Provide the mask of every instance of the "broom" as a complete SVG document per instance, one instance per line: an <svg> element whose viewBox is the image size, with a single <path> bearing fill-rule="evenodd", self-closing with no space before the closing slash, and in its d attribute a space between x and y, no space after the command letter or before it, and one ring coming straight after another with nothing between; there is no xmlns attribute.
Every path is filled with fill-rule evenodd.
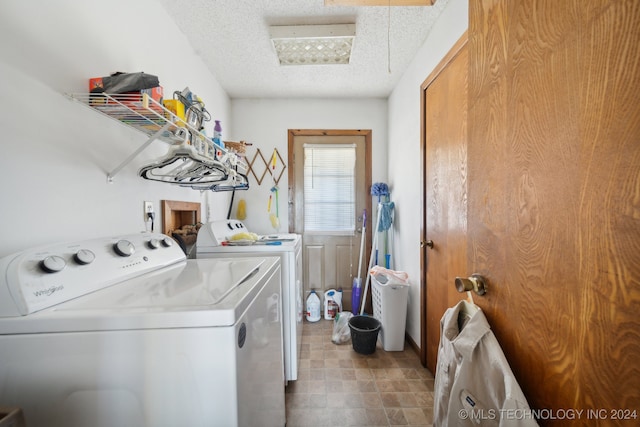
<svg viewBox="0 0 640 427"><path fill-rule="evenodd" d="M369 286L370 276L370 271L373 265L378 265L378 235L380 226L382 202L380 197L389 195L389 189L387 184L379 182L372 185L370 192L372 196L378 196L378 210L375 227L373 229L374 235L372 245L372 249L369 262L365 284L363 299L360 307L359 314L363 315Z"/></svg>
<svg viewBox="0 0 640 427"><path fill-rule="evenodd" d="M364 291L361 303L360 310L360 314L361 316L364 312L369 284L371 276L371 270L374 264L374 255L378 256L377 255L377 250L372 249L371 253L365 282ZM377 247L378 235L377 230L380 224L380 216L378 213L376 221L375 228L371 228L375 231L372 244L372 248Z"/></svg>

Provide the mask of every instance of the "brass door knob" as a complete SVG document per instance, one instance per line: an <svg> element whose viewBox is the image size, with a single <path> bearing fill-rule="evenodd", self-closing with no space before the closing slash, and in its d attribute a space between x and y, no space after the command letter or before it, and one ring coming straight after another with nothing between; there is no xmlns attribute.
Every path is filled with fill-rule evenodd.
<svg viewBox="0 0 640 427"><path fill-rule="evenodd" d="M485 278L478 274L474 274L467 278L457 277L455 279L455 286L458 292L475 291L479 295L484 295L487 289L486 282Z"/></svg>
<svg viewBox="0 0 640 427"><path fill-rule="evenodd" d="M423 247L425 246L431 249L435 248L434 247L434 242L431 240L427 240L429 241L423 242Z"/></svg>

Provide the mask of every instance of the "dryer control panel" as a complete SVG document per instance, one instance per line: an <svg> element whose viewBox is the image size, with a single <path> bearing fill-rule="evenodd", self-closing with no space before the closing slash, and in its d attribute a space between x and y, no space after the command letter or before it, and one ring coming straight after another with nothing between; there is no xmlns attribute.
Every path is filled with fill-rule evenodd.
<svg viewBox="0 0 640 427"><path fill-rule="evenodd" d="M242 232L250 232L241 221L231 219L229 220L220 220L207 223L200 228L197 238L197 247L210 246L220 246L232 236Z"/></svg>
<svg viewBox="0 0 640 427"><path fill-rule="evenodd" d="M159 269L185 260L186 256L177 243L171 238L165 235L156 233L141 233L135 234L102 238L63 244L50 245L31 249L0 259L0 317L26 315L58 304L118 283L133 277Z"/></svg>

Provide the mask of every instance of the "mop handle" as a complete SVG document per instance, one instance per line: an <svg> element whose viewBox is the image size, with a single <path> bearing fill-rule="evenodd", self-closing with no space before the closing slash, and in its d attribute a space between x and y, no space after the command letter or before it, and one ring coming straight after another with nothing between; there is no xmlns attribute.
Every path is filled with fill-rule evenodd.
<svg viewBox="0 0 640 427"><path fill-rule="evenodd" d="M373 266L374 258L375 253L373 249L372 249L370 257L369 265L365 282L364 295L361 304L360 315L364 314L364 309L366 301L369 284L371 275L370 272ZM380 223L380 215L378 213L376 223L375 232L372 244L372 248L377 245L378 235L377 231ZM380 203L377 209L380 210Z"/></svg>
<svg viewBox="0 0 640 427"><path fill-rule="evenodd" d="M367 213L366 209L363 209L363 231L366 227Z"/></svg>
<svg viewBox="0 0 640 427"><path fill-rule="evenodd" d="M358 268L357 273L359 279L362 276L360 275L361 271L362 263L364 247L366 231L366 210L367 209L363 210L363 222L361 239L360 252Z"/></svg>

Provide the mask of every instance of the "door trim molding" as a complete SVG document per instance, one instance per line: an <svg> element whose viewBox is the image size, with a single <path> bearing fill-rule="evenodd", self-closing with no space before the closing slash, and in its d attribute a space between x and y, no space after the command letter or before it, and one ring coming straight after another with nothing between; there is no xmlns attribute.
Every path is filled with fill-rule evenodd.
<svg viewBox="0 0 640 427"><path fill-rule="evenodd" d="M372 155L372 130L338 130L316 129L289 129L288 132L288 186L288 200L289 232L294 234L295 226L295 170L294 165L295 161L294 154L294 140L296 136L364 136L365 140L365 168L365 182L367 186L371 187L372 173L371 161ZM372 212L371 199L369 196L366 203L367 212ZM371 226L367 230L367 241L371 243Z"/></svg>
<svg viewBox="0 0 640 427"><path fill-rule="evenodd" d="M468 39L468 31L465 31L462 35L440 62L422 83L420 87L420 156L421 184L421 201L420 206L422 210L421 214L422 220L420 235L420 343L420 360L422 365L426 367L426 348L427 344L426 337L426 323L427 319L426 306L426 286L427 250L423 242L427 241L427 225L426 211L425 207L427 202L426 197L426 186L427 176L425 156L426 156L426 125L425 118L426 92L428 88L456 56L467 43Z"/></svg>

